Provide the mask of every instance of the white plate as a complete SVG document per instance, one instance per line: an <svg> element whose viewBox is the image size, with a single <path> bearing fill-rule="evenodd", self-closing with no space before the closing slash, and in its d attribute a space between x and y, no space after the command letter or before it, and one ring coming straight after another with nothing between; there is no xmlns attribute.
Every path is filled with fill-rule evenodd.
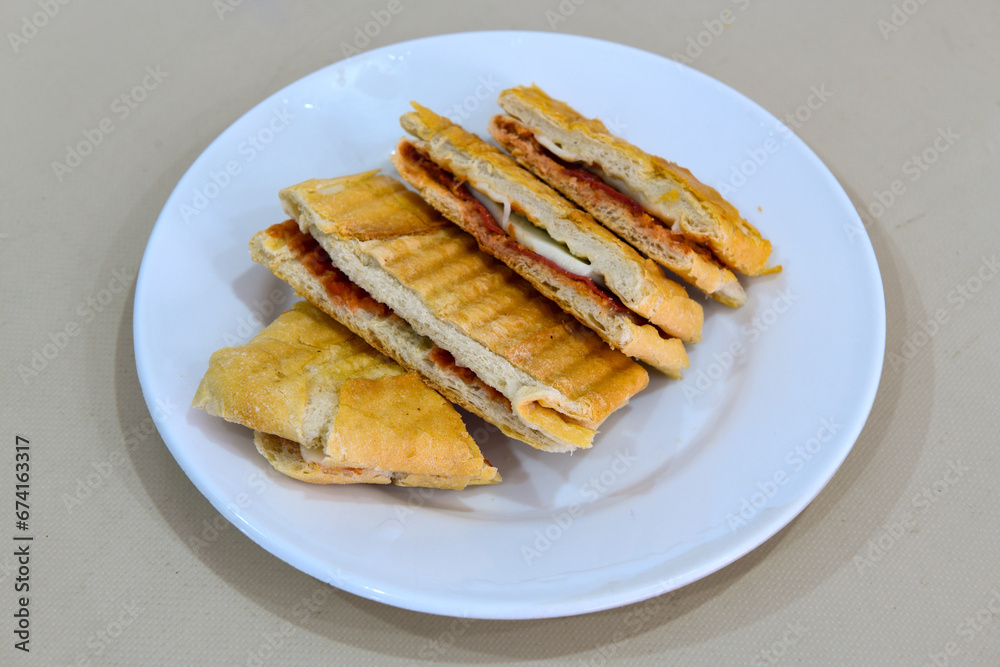
<svg viewBox="0 0 1000 667"><path fill-rule="evenodd" d="M536 32L489 32L439 36L372 50L317 71L261 102L219 136L182 177L152 232L138 278L134 315L135 356L145 399L172 454L196 486L224 516L269 552L318 579L365 597L419 611L478 618L534 618L578 614L639 601L703 578L750 551L781 529L817 495L841 464L865 424L880 378L885 338L884 294L874 252L853 206L829 171L806 146L759 106L715 80L662 57L612 43ZM690 348L691 369L683 382L653 378L648 388L606 422L592 449L571 456L539 453L469 417L469 427L504 477L503 484L455 492L376 487L314 487L281 477L255 452L249 431L187 407L213 350L247 339L294 301L291 291L248 258L247 241L254 232L283 220L277 190L312 177L333 177L379 167L395 175L387 157L401 134L397 119L414 99L483 134L501 88L531 81L644 148L682 164L715 188L729 184L728 197L775 245L774 260L786 268L779 275L747 280L749 302L738 311L707 302L703 342Z"/></svg>

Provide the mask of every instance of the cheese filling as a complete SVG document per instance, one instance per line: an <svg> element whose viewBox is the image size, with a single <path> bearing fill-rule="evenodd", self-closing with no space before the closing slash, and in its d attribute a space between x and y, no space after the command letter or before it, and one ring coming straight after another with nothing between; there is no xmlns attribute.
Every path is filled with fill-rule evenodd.
<svg viewBox="0 0 1000 667"><path fill-rule="evenodd" d="M544 147L561 159L570 162L579 162L580 158L562 148L549 138L536 131L534 133L535 139Z"/></svg>
<svg viewBox="0 0 1000 667"><path fill-rule="evenodd" d="M307 447L300 444L300 453L304 461L318 464L319 465L323 465L326 458L325 453L322 449Z"/></svg>
<svg viewBox="0 0 1000 667"><path fill-rule="evenodd" d="M600 165L582 164L583 168L592 173L608 185L641 205L648 211L656 208L651 206L639 195L630 189L624 181L604 171ZM536 131L533 136L541 145L564 161L578 163L582 161L579 157L559 146L552 140ZM674 233L682 233L679 221L675 220L670 228Z"/></svg>
<svg viewBox="0 0 1000 667"><path fill-rule="evenodd" d="M471 193L490 213L505 232L527 248L555 264L569 273L590 279L600 286L603 286L603 277L588 263L572 255L567 246L555 240L544 230L536 226L519 214L511 210L510 202L505 200L501 204L496 200L503 200L493 193L485 194L470 185L469 189Z"/></svg>

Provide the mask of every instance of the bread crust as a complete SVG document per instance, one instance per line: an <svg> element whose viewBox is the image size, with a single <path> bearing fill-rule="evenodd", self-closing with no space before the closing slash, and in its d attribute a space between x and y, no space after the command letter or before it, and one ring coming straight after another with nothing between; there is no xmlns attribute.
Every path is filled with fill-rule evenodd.
<svg viewBox="0 0 1000 667"><path fill-rule="evenodd" d="M526 248L500 228L485 207L468 192L467 187L456 181L406 139L400 141L392 157L393 163L405 180L417 190L425 201L476 239L480 249L499 259L582 323L593 330L612 347L649 364L670 376L679 378L688 366L688 358L680 339L663 337L656 328L641 319L588 279L570 274Z"/></svg>
<svg viewBox="0 0 1000 667"><path fill-rule="evenodd" d="M412 372L407 372L311 304L300 301L242 346L222 348L214 353L192 403L212 414L284 440L322 452L322 465L303 460L299 451L301 479L316 481L314 466L318 466L329 483L412 483L439 488L463 488L475 479L481 482L500 481L496 470L484 458L453 407Z"/></svg>
<svg viewBox="0 0 1000 667"><path fill-rule="evenodd" d="M250 243L251 257L293 287L295 291L405 368L419 372L430 385L450 400L498 427L504 434L544 451L566 451L565 443L541 431L528 427L515 413L509 400L495 389L486 384L470 370L457 365L452 355L415 331L408 323L351 281L333 265L327 253L312 236L302 231L293 219L255 234Z"/></svg>
<svg viewBox="0 0 1000 667"><path fill-rule="evenodd" d="M327 221L313 204L328 197L340 196L345 183L355 183L360 176L308 181L280 191L284 209L321 244L337 267L368 292L376 295L417 330L453 355L459 364L468 368L510 400L514 410L526 424L562 441L565 449L590 446L596 426L648 384L648 373L626 356L612 349L495 259L479 251L473 238L451 225L428 230L427 219L444 221L430 206L396 180L368 174L363 178L378 178L393 182L402 193L377 214L404 217L414 230L391 238L358 240L344 233L339 221Z"/></svg>
<svg viewBox="0 0 1000 667"><path fill-rule="evenodd" d="M428 474L396 473L370 468L332 467L303 459L299 444L272 434L254 431L254 445L258 452L265 457L275 470L285 475L307 483L322 485L361 484L394 484L399 486L436 488L460 490L466 486L499 483L501 479L492 466L486 466L478 476L470 478Z"/></svg>
<svg viewBox="0 0 1000 667"><path fill-rule="evenodd" d="M726 305L737 307L744 304L747 296L733 273L719 263L709 251L689 241L644 211L639 204L626 195L615 190L581 167L569 164L554 155L538 142L530 128L508 116L496 115L491 119L488 130L494 139L524 167L592 215L597 220L634 247L685 281Z"/></svg>
<svg viewBox="0 0 1000 667"><path fill-rule="evenodd" d="M666 277L655 263L639 255L635 250L520 166L509 156L445 118L413 102L414 110L401 116L402 127L420 140L413 142L435 162L457 177L490 196L508 201L512 208L559 242L565 244L574 255L587 261L601 274L608 289L626 306L670 335L692 343L700 340L703 317L702 306L688 297L682 286Z"/></svg>
<svg viewBox="0 0 1000 667"><path fill-rule="evenodd" d="M568 105L552 98L535 85L516 87L502 91L498 97L499 104L506 112L531 129L537 136L546 138L585 163L626 184L632 196L652 215L678 228L690 240L708 247L727 266L741 273L753 276L780 270L767 265L772 245L714 189L698 180L688 169L648 153L610 133L600 120L584 117Z"/></svg>

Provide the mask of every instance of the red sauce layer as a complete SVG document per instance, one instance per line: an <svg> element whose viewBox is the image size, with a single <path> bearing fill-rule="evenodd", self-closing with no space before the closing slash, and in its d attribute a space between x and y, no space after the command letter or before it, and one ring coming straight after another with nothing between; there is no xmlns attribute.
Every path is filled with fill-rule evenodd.
<svg viewBox="0 0 1000 667"><path fill-rule="evenodd" d="M449 172L444 169L411 144L404 145L406 159L425 171L436 181L446 188L462 201L466 209L474 212L477 221L468 223L478 228L482 233L476 237L484 249L502 259L503 255L517 254L532 258L534 261L542 263L582 285L586 289L613 309L626 313L631 312L617 297L601 288L591 279L568 271L554 262L531 250L522 244L500 227L493 216L483 204L471 194L466 184L460 182Z"/></svg>
<svg viewBox="0 0 1000 667"><path fill-rule="evenodd" d="M486 391L493 400L501 401L509 408L510 404L507 398L494 388L488 385L471 370L466 367L458 365L452 354L444 349L434 345L428 353L429 359L442 370L457 377L467 384L474 385Z"/></svg>
<svg viewBox="0 0 1000 667"><path fill-rule="evenodd" d="M295 257L307 270L310 274L319 279L331 300L353 311L363 310L381 317L392 316L392 309L371 297L364 289L355 284L333 264L328 254L312 236L301 231L295 220L289 220L272 226L265 231L270 237L282 240Z"/></svg>

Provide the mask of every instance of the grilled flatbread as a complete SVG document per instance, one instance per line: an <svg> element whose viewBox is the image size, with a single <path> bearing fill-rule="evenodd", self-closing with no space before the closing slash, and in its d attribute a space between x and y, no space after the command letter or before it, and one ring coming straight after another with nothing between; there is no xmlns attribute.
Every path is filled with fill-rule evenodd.
<svg viewBox="0 0 1000 667"><path fill-rule="evenodd" d="M650 215L690 242L705 247L729 269L751 276L777 271L781 267L767 267L772 245L714 189L698 180L689 170L659 157L651 155L609 132L601 121L584 117L565 103L552 98L536 86L521 86L502 91L497 99L501 107L530 131L539 143L564 162L584 165L617 190L635 201ZM582 206L588 207L588 202L576 201Z"/></svg>
<svg viewBox="0 0 1000 667"><path fill-rule="evenodd" d="M746 294L735 275L705 249L651 216L634 200L608 185L585 167L562 160L542 145L527 126L508 116L496 115L491 119L489 130L494 139L524 167L592 215L595 219L635 248L686 282L726 305L737 307L746 302Z"/></svg>
<svg viewBox="0 0 1000 667"><path fill-rule="evenodd" d="M423 154L482 198L484 205L504 208L496 223L523 244L562 267L567 273L600 282L607 295L597 306L604 308L608 298L612 297L638 316L658 327L667 335L692 343L700 340L703 321L703 306L688 297L681 285L667 278L656 264L639 253L514 161L510 156L429 109L413 102L414 110L401 116L402 127L416 138L410 142ZM534 271L534 267L544 264L525 254L513 261L514 255L505 253L502 257L509 266L534 283L540 291L556 301L560 300L542 273ZM575 313L585 310L573 307ZM468 231L479 234L480 229Z"/></svg>
<svg viewBox="0 0 1000 667"><path fill-rule="evenodd" d="M318 241L338 269L453 357L456 362L508 399L514 412L525 426L541 432L560 443L549 451L565 451L590 446L599 424L649 383L647 371L623 354L611 348L498 261L478 249L474 239L446 221L415 194L388 176L372 172L333 179L310 180L279 192L285 211ZM391 219L392 233L372 234L373 220Z"/></svg>
<svg viewBox="0 0 1000 667"><path fill-rule="evenodd" d="M256 445L278 471L305 481L324 484L373 483L455 489L501 480L496 470L484 458L452 405L423 383L416 373L409 373L322 312L306 302L299 302L243 346L224 348L214 353L193 401L195 407L257 431Z"/></svg>
<svg viewBox="0 0 1000 667"><path fill-rule="evenodd" d="M404 320L383 304L375 300L334 266L326 252L311 235L301 231L293 219L256 233L250 242L251 258L268 267L275 275L291 285L298 294L343 324L375 348L407 369L419 372L427 383L448 399L500 428L504 434L542 450L559 451L565 447L562 442L525 424L515 413L509 400L500 392L486 384L468 369L457 365L451 354L434 344L431 339L418 333Z"/></svg>
<svg viewBox="0 0 1000 667"><path fill-rule="evenodd" d="M664 335L660 330L622 305L620 301L588 279L572 274L555 263L527 248L498 225L494 217L464 184L460 183L407 140L401 140L392 156L393 163L406 181L417 189L423 198L446 217L476 238L480 248L501 260L582 323L589 327L611 346L634 358L647 363L672 377L680 377L688 365L688 356L680 339Z"/></svg>

